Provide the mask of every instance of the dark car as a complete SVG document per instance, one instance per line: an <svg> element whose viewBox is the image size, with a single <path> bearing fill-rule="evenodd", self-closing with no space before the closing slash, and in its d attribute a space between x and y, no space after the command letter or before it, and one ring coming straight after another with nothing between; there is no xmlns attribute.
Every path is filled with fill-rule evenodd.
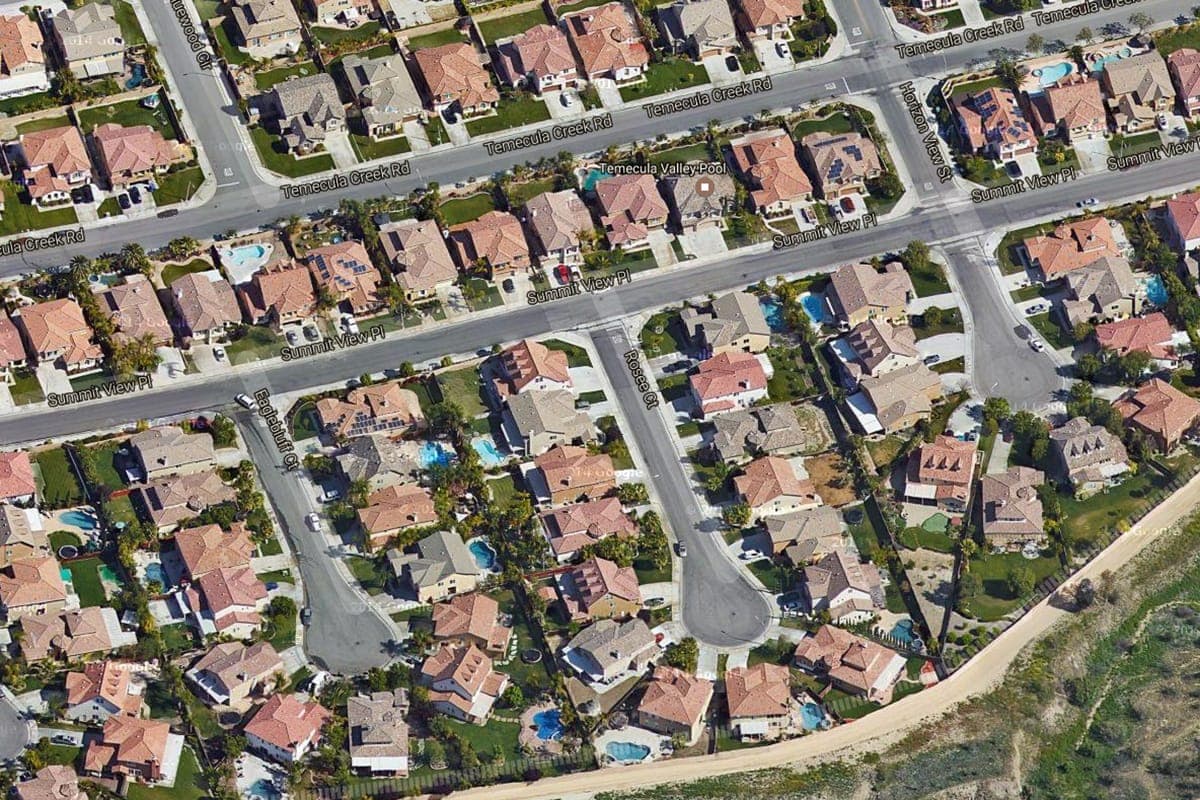
<svg viewBox="0 0 1200 800"><path fill-rule="evenodd" d="M157 216L160 218L167 218L172 217L178 215L179 211L180 210L173 208L158 212Z"/></svg>
<svg viewBox="0 0 1200 800"><path fill-rule="evenodd" d="M737 58L732 55L728 55L725 59L726 68L731 72L737 72L739 68L739 63Z"/></svg>
<svg viewBox="0 0 1200 800"><path fill-rule="evenodd" d="M118 204L122 210L128 210L131 206L130 198L126 193L122 193L117 196Z"/></svg>
<svg viewBox="0 0 1200 800"><path fill-rule="evenodd" d="M683 359L672 363L664 367L664 372L676 372L688 370L691 366L691 361L687 359Z"/></svg>
<svg viewBox="0 0 1200 800"><path fill-rule="evenodd" d="M312 609L306 606L301 610L300 615L300 619L303 625L307 625L311 623L312 615Z"/></svg>
<svg viewBox="0 0 1200 800"><path fill-rule="evenodd" d="M137 186L133 186L128 189L129 196L132 202L136 204L140 204L142 200L141 193Z"/></svg>

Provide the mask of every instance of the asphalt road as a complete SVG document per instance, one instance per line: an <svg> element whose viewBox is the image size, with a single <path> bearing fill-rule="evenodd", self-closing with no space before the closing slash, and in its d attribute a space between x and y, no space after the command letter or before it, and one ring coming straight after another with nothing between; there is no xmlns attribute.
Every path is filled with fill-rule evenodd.
<svg viewBox="0 0 1200 800"><path fill-rule="evenodd" d="M7 697L0 691L0 765L18 757L28 745L32 744L31 726L27 720L23 719L17 709Z"/></svg>
<svg viewBox="0 0 1200 800"><path fill-rule="evenodd" d="M699 641L718 648L738 647L760 640L771 622L769 599L749 583L739 569L724 553L724 544L718 520L706 519L688 480L690 465L678 456L673 446L673 434L659 410L648 410L623 354L636 348L621 327L594 330L592 338L603 367L613 385L630 430L626 431L641 452L667 518L667 523L677 539L687 545L687 556L676 561L676 569L682 568L681 599L684 626ZM639 350L639 364L648 370Z"/></svg>
<svg viewBox="0 0 1200 800"><path fill-rule="evenodd" d="M305 515L313 510L309 499L300 486L301 472L286 472L279 452L265 424L259 416L240 410L233 413L277 518L294 551L302 575L307 604L312 610L312 618L304 633L304 647L310 658L324 669L343 675L359 674L389 662L388 644L394 637L393 629L374 608L364 602L356 589L349 585L339 570L322 533L312 531L304 522Z"/></svg>

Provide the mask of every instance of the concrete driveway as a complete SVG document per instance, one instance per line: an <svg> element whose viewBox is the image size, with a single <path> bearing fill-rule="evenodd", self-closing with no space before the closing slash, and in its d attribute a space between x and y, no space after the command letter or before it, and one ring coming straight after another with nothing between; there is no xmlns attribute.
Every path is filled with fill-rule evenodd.
<svg viewBox="0 0 1200 800"><path fill-rule="evenodd" d="M1107 160L1111 153L1108 141L1103 138L1081 140L1073 144L1083 174L1102 173L1107 170Z"/></svg>
<svg viewBox="0 0 1200 800"><path fill-rule="evenodd" d="M685 252L696 257L710 256L727 252L728 248L720 229L715 227L705 227L692 232L684 234L679 234L679 239Z"/></svg>
<svg viewBox="0 0 1200 800"><path fill-rule="evenodd" d="M780 55L776 49L777 40L755 40L754 45L754 52L764 71L769 74L782 72L792 69L794 62L790 50L784 41L784 55Z"/></svg>
<svg viewBox="0 0 1200 800"><path fill-rule="evenodd" d="M701 61L712 84L719 86L727 85L739 82L744 76L739 63L737 69L731 71L728 67L725 55L707 57Z"/></svg>
<svg viewBox="0 0 1200 800"><path fill-rule="evenodd" d="M917 341L918 350L923 358L935 354L939 356L942 361L947 361L964 356L967 337L963 333L946 333Z"/></svg>
<svg viewBox="0 0 1200 800"><path fill-rule="evenodd" d="M341 131L328 134L325 144L327 150L333 159L336 167L343 169L355 166L359 160L350 141L349 132L345 131Z"/></svg>
<svg viewBox="0 0 1200 800"><path fill-rule="evenodd" d="M663 229L649 231L650 250L659 266L668 266L677 262L676 256L671 243L671 235Z"/></svg>

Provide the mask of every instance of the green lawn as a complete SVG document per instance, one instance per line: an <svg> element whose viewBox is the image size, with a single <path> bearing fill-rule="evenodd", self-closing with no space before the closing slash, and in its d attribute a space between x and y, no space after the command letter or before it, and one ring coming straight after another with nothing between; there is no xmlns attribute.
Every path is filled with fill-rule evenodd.
<svg viewBox="0 0 1200 800"><path fill-rule="evenodd" d="M288 177L300 177L333 169L334 165L332 157L326 152L302 158L297 158L285 150L280 137L272 134L260 125L250 129L251 136L262 162L269 170Z"/></svg>
<svg viewBox="0 0 1200 800"><path fill-rule="evenodd" d="M560 19L566 14L576 12L584 9L596 7L612 1L610 0L581 0L578 2L559 6L554 10Z"/></svg>
<svg viewBox="0 0 1200 800"><path fill-rule="evenodd" d="M1162 139L1157 131L1150 131L1144 133L1119 137L1115 136L1110 143L1110 149L1113 155L1125 157L1155 149L1162 145Z"/></svg>
<svg viewBox="0 0 1200 800"><path fill-rule="evenodd" d="M583 348L558 339L550 339L540 342L549 349L561 351L566 353L568 357L568 366L572 367L591 366L591 362L587 353Z"/></svg>
<svg viewBox="0 0 1200 800"><path fill-rule="evenodd" d="M448 134L442 121L439 117L433 116L424 125L428 141L431 146L436 146L450 142Z"/></svg>
<svg viewBox="0 0 1200 800"><path fill-rule="evenodd" d="M50 533L48 537L51 548L55 553L64 546L71 546L80 547L83 543L81 538L73 532L64 530L58 530Z"/></svg>
<svg viewBox="0 0 1200 800"><path fill-rule="evenodd" d="M1017 256L1017 250L1022 247L1024 239L1047 233L1054 228L1053 223L1045 223L1012 231L1005 235L998 246L996 255L1003 274L1009 275L1024 271L1025 267Z"/></svg>
<svg viewBox="0 0 1200 800"><path fill-rule="evenodd" d="M483 400L483 389L479 376L474 367L440 372L435 379L444 399L457 404L464 412L469 419L489 411Z"/></svg>
<svg viewBox="0 0 1200 800"><path fill-rule="evenodd" d="M259 90L265 91L292 77L302 77L312 75L318 71L314 64L307 62L300 63L265 71L255 73L255 84Z"/></svg>
<svg viewBox="0 0 1200 800"><path fill-rule="evenodd" d="M94 455L97 477L101 484L111 489L119 489L125 485L125 481L118 467L118 457L117 452L123 445L115 440L90 446L90 450Z"/></svg>
<svg viewBox="0 0 1200 800"><path fill-rule="evenodd" d="M55 107L59 105L59 101L46 92L39 92L21 96L8 98L0 100L0 112L10 117L19 116L23 114Z"/></svg>
<svg viewBox="0 0 1200 800"><path fill-rule="evenodd" d="M24 369L16 369L14 373L14 382L9 388L10 393L16 405L22 405L41 402L45 399L40 383L34 372Z"/></svg>
<svg viewBox="0 0 1200 800"><path fill-rule="evenodd" d="M97 212L98 216L103 219L109 217L122 215L123 211L119 208L119 203L116 197L110 197L104 199L98 207Z"/></svg>
<svg viewBox="0 0 1200 800"><path fill-rule="evenodd" d="M960 373L964 373L966 369L965 362L965 358L961 356L950 360L939 362L931 367L932 371L938 374Z"/></svg>
<svg viewBox="0 0 1200 800"><path fill-rule="evenodd" d="M169 264L163 267L161 274L161 279L164 286L169 287L172 283L185 275L207 271L214 268L210 262L204 259L197 258L183 264Z"/></svg>
<svg viewBox="0 0 1200 800"><path fill-rule="evenodd" d="M123 37L127 46L145 45L146 41L145 36L132 5L122 0L115 0L111 4L114 11L114 17L121 29Z"/></svg>
<svg viewBox="0 0 1200 800"><path fill-rule="evenodd" d="M947 22L942 31L965 26L965 19L961 10L957 9L951 9L951 10L931 15L931 17L942 18Z"/></svg>
<svg viewBox="0 0 1200 800"><path fill-rule="evenodd" d="M440 210L446 225L451 226L460 224L475 220L484 214L495 209L495 205L492 196L485 192L480 192L460 199L448 200L441 204Z"/></svg>
<svg viewBox="0 0 1200 800"><path fill-rule="evenodd" d="M1173 51L1184 48L1200 49L1200 25L1193 25L1185 27L1175 28L1157 35L1154 40L1155 47L1164 58Z"/></svg>
<svg viewBox="0 0 1200 800"><path fill-rule="evenodd" d="M505 186L504 192L511 209L517 209L523 206L532 198L543 193L554 190L555 182L553 177L542 179L537 179L519 183L511 183Z"/></svg>
<svg viewBox="0 0 1200 800"><path fill-rule="evenodd" d="M45 505L52 509L64 508L80 504L84 499L83 491L69 462L64 450L59 446L37 453L32 459L40 479L40 488L42 499Z"/></svg>
<svg viewBox="0 0 1200 800"><path fill-rule="evenodd" d="M897 537L898 541L909 549L927 549L945 553L953 553L955 541L945 533L931 532L915 526L904 529Z"/></svg>
<svg viewBox="0 0 1200 800"><path fill-rule="evenodd" d="M930 260L927 264L914 268L909 267L909 274L918 297L926 297L951 292L950 286L945 276L942 266Z"/></svg>
<svg viewBox="0 0 1200 800"><path fill-rule="evenodd" d="M49 744L46 749L46 761L48 765L69 766L75 766L78 762L83 749L69 745Z"/></svg>
<svg viewBox="0 0 1200 800"><path fill-rule="evenodd" d="M862 556L867 556L872 550L879 547L880 539L865 505L859 507L863 515L862 519L857 523L853 524L847 523L848 530Z"/></svg>
<svg viewBox="0 0 1200 800"><path fill-rule="evenodd" d="M1030 285L1010 291L1010 295L1015 303L1024 302L1047 296L1051 293L1051 289L1044 286Z"/></svg>
<svg viewBox="0 0 1200 800"><path fill-rule="evenodd" d="M505 754L506 759L515 757L518 753L518 741L520 726L516 723L504 722L494 719L482 726L450 720L451 729L464 740L469 741L477 753L490 753L498 748Z"/></svg>
<svg viewBox="0 0 1200 800"><path fill-rule="evenodd" d="M1057 322L1051 319L1050 311L1026 318L1032 326L1046 341L1047 346L1057 349L1073 347L1074 343L1072 336L1065 331Z"/></svg>
<svg viewBox="0 0 1200 800"><path fill-rule="evenodd" d="M890 465L896 458L904 445L904 441L901 437L894 435L887 435L883 439L875 440L867 440L864 444L877 468L883 469Z"/></svg>
<svg viewBox="0 0 1200 800"><path fill-rule="evenodd" d="M753 562L748 565L749 570L761 581L768 591L776 594L784 592L791 588L795 575L790 568L776 564L771 560L766 558Z"/></svg>
<svg viewBox="0 0 1200 800"><path fill-rule="evenodd" d="M673 60L650 64L644 82L620 88L621 97L626 102L635 102L661 94L707 84L709 80L705 68L686 60Z"/></svg>
<svg viewBox="0 0 1200 800"><path fill-rule="evenodd" d="M648 158L649 163L658 165L672 163L685 163L699 161L711 161L708 143L700 142L694 144L662 150L650 154Z"/></svg>
<svg viewBox="0 0 1200 800"><path fill-rule="evenodd" d="M671 562L668 562L667 566L661 570L656 568L654 564L649 559L636 558L633 563L634 568L640 585L662 582L668 582L672 580L672 571Z"/></svg>
<svg viewBox="0 0 1200 800"><path fill-rule="evenodd" d="M294 584L295 578L290 569L282 569L257 574L258 578L265 583L269 582Z"/></svg>
<svg viewBox="0 0 1200 800"><path fill-rule="evenodd" d="M775 372L768 380L768 397L773 402L782 402L796 399L806 396L812 389L798 349L792 351L777 347L767 349L767 354Z"/></svg>
<svg viewBox="0 0 1200 800"><path fill-rule="evenodd" d="M302 401L302 406L295 411L291 418L291 430L293 439L297 441L305 440L318 436L320 432L319 422L316 416L315 404L310 401Z"/></svg>
<svg viewBox="0 0 1200 800"><path fill-rule="evenodd" d="M854 130L850 120L845 113L838 111L830 114L796 122L790 125L792 138L797 142L806 135L816 132L823 132L833 134L848 133ZM825 109L820 109L819 114Z"/></svg>
<svg viewBox="0 0 1200 800"><path fill-rule="evenodd" d="M98 556L71 562L66 567L72 575L72 584L79 599L81 608L103 606L109 604L99 575L99 568L103 565L103 561Z"/></svg>
<svg viewBox="0 0 1200 800"><path fill-rule="evenodd" d="M484 135L550 120L550 113L544 101L535 96L523 93L515 96L502 98L499 103L495 115L487 116L467 121L466 127L471 136Z"/></svg>
<svg viewBox="0 0 1200 800"><path fill-rule="evenodd" d="M266 637L277 651L282 651L295 645L297 619L293 617L283 616L279 617L265 617L264 630Z"/></svg>
<svg viewBox="0 0 1200 800"><path fill-rule="evenodd" d="M185 747L182 753L175 783L172 788L146 786L132 781L128 785L128 800L200 800L208 795L207 787L195 756L190 748Z"/></svg>
<svg viewBox="0 0 1200 800"><path fill-rule="evenodd" d="M674 311L663 311L657 313L649 319L641 331L640 338L643 350L648 358L652 358L664 355L668 353L686 351L687 343L678 312Z"/></svg>
<svg viewBox="0 0 1200 800"><path fill-rule="evenodd" d="M147 125L159 131L165 139L178 139L177 134L165 111L161 108L153 110L143 107L138 99L134 99L108 105L84 109L78 112L80 126L84 133L89 133L97 126L104 123L114 123L127 127Z"/></svg>
<svg viewBox="0 0 1200 800"><path fill-rule="evenodd" d="M20 134L26 134L61 127L72 126L71 120L65 114L57 116L48 116L23 122L16 126L16 131Z"/></svg>
<svg viewBox="0 0 1200 800"><path fill-rule="evenodd" d="M465 298L472 311L479 311L503 305L503 299L496 285L486 280L479 278L460 279L460 284Z"/></svg>
<svg viewBox="0 0 1200 800"><path fill-rule="evenodd" d="M1029 568L1035 577L1035 585L1058 570L1060 566L1058 558L1043 556L1032 560L1026 559L1019 553L1009 553L999 554L981 553L971 560L970 570L980 582L981 592L966 600L965 606L973 617L982 621L992 621L1000 619L1017 608L1027 599L1013 595L1007 584L1006 577L1012 568Z"/></svg>
<svg viewBox="0 0 1200 800"><path fill-rule="evenodd" d="M225 24L209 26L212 32L221 55L230 63L234 65L244 65L250 61L250 55L239 49L234 43L234 39L230 34L229 30L232 23L226 18Z"/></svg>
<svg viewBox="0 0 1200 800"><path fill-rule="evenodd" d="M1117 529L1119 525L1130 523L1133 512L1149 503L1149 495L1166 486L1167 480L1162 474L1148 465L1141 465L1139 472L1116 486L1082 500L1067 496L1060 496L1060 505L1063 518L1061 531L1069 542L1094 542L1107 531Z"/></svg>
<svg viewBox="0 0 1200 800"><path fill-rule="evenodd" d="M382 593L391 577L385 562L380 562L374 559L355 556L345 558L344 562L353 576L369 594L373 595Z"/></svg>
<svg viewBox="0 0 1200 800"><path fill-rule="evenodd" d="M399 136L376 140L370 137L351 133L350 139L360 161L369 161L407 153L411 151L411 147L407 139L403 136Z"/></svg>
<svg viewBox="0 0 1200 800"><path fill-rule="evenodd" d="M452 27L447 29L409 38L408 45L411 50L423 49L464 42L468 41L466 37L456 29Z"/></svg>
<svg viewBox="0 0 1200 800"><path fill-rule="evenodd" d="M77 223L78 219L74 208L69 205L46 210L40 210L34 206L25 202L19 197L17 186L9 181L4 181L2 187L4 202L4 210L0 217L0 236L7 236L27 231L71 225Z"/></svg>
<svg viewBox="0 0 1200 800"><path fill-rule="evenodd" d="M364 43L374 38L380 31L380 22L371 21L352 29L333 28L315 25L310 28L311 34L319 43L330 46L347 44Z"/></svg>
<svg viewBox="0 0 1200 800"><path fill-rule="evenodd" d="M235 365L279 356L279 351L285 340L268 328L261 326L248 326L246 335L236 341L226 345L226 352L231 363Z"/></svg>
<svg viewBox="0 0 1200 800"><path fill-rule="evenodd" d="M490 44L502 39L510 38L526 31L538 25L549 24L546 16L540 6L529 11L514 14L510 13L497 18L484 21L477 21L478 27L485 41Z"/></svg>
<svg viewBox="0 0 1200 800"><path fill-rule="evenodd" d="M941 319L935 324L930 324L925 314L916 315L911 318L911 322L916 338L919 340L947 333L963 333L964 327L961 312L957 307L948 309L941 309Z"/></svg>
<svg viewBox="0 0 1200 800"><path fill-rule="evenodd" d="M512 476L507 473L497 478L486 481L491 493L492 502L498 505L506 503L517 494L518 490Z"/></svg>

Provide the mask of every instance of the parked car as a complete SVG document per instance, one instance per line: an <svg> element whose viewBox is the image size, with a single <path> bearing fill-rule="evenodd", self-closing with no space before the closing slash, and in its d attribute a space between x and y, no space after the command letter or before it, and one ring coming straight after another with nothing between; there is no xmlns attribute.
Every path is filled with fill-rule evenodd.
<svg viewBox="0 0 1200 800"><path fill-rule="evenodd" d="M573 104L573 98L569 92L565 91L560 93L560 102L562 106L566 108L570 108Z"/></svg>
<svg viewBox="0 0 1200 800"><path fill-rule="evenodd" d="M935 353L925 357L923 360L924 364L928 366L931 366L938 363L941 359L940 355Z"/></svg>
<svg viewBox="0 0 1200 800"><path fill-rule="evenodd" d="M130 199L134 204L140 204L142 200L141 192L137 186L130 186L128 192Z"/></svg>
<svg viewBox="0 0 1200 800"><path fill-rule="evenodd" d="M727 55L725 59L725 64L728 70L728 71L736 73L739 69L739 63L737 57L733 55Z"/></svg>
<svg viewBox="0 0 1200 800"><path fill-rule="evenodd" d="M214 346L212 349L212 353L215 360L220 361L224 361L226 357L226 354L223 347L219 346Z"/></svg>
<svg viewBox="0 0 1200 800"><path fill-rule="evenodd" d="M249 410L254 410L256 404L252 397L244 393L240 393L235 396L236 402L240 405Z"/></svg>
<svg viewBox="0 0 1200 800"><path fill-rule="evenodd" d="M302 624L307 625L311 623L312 615L312 609L306 606L301 610L300 615L300 619Z"/></svg>
<svg viewBox="0 0 1200 800"><path fill-rule="evenodd" d="M678 555L682 558L687 556L687 550L686 546L684 542L680 541L677 546L677 551Z"/></svg>
<svg viewBox="0 0 1200 800"><path fill-rule="evenodd" d="M129 197L126 193L120 193L117 197L119 207L123 210L127 210L131 208L131 203Z"/></svg>
<svg viewBox="0 0 1200 800"><path fill-rule="evenodd" d="M353 316L349 314L344 314L341 318L341 325L343 329L350 333L356 334L359 333L359 328L357 322Z"/></svg>
<svg viewBox="0 0 1200 800"><path fill-rule="evenodd" d="M512 278L505 278L502 283L503 290L507 293L511 293L515 291L515 284Z"/></svg>
<svg viewBox="0 0 1200 800"><path fill-rule="evenodd" d="M303 333L306 339L314 342L320 339L320 334L315 325L309 324L303 325Z"/></svg>
<svg viewBox="0 0 1200 800"><path fill-rule="evenodd" d="M299 341L299 337L296 328L288 328L285 333L285 337L289 345L296 346Z"/></svg>
<svg viewBox="0 0 1200 800"><path fill-rule="evenodd" d="M570 268L565 264L559 263L554 269L555 276L561 285L565 285L570 282L571 276Z"/></svg>
<svg viewBox="0 0 1200 800"><path fill-rule="evenodd" d="M789 50L785 42L776 42L775 48L777 55L781 58L787 58L789 54Z"/></svg>
<svg viewBox="0 0 1200 800"><path fill-rule="evenodd" d="M1032 339L1029 344L1032 350L1036 352L1041 352L1045 349L1045 345L1041 340L1037 339Z"/></svg>
<svg viewBox="0 0 1200 800"><path fill-rule="evenodd" d="M320 518L315 512L311 512L305 516L305 521L309 528L314 531L320 531Z"/></svg>

